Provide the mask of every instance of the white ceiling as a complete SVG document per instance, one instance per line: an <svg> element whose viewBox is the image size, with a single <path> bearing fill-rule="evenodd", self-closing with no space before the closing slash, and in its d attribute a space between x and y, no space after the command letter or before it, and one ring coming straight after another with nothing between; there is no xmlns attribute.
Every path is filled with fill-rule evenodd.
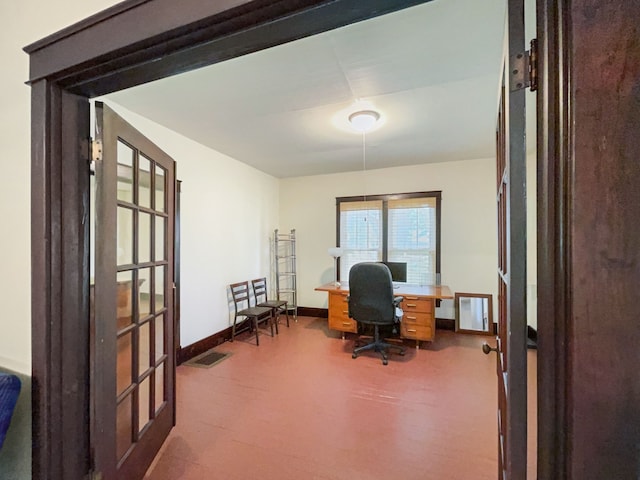
<svg viewBox="0 0 640 480"><path fill-rule="evenodd" d="M106 98L205 145L276 177L291 177L361 170L365 164L367 169L494 156L496 111L503 41L505 0L435 0L425 4L155 82L112 94ZM384 124L366 135L366 161L363 160L362 135L349 129L346 118L357 100L380 111Z"/></svg>

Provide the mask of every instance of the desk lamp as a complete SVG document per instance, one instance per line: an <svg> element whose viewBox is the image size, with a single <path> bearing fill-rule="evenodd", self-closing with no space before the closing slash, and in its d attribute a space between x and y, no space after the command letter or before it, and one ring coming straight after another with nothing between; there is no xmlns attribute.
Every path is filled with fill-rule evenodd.
<svg viewBox="0 0 640 480"><path fill-rule="evenodd" d="M343 252L341 248L339 247L332 247L328 249L328 254L334 258L334 263L335 277L334 286L339 287L340 287L340 283L338 277L337 263L338 259L342 254Z"/></svg>

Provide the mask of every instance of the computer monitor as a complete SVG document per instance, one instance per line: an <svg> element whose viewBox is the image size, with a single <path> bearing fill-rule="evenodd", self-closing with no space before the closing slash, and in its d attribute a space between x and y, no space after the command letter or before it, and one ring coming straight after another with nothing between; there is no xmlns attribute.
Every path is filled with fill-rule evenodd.
<svg viewBox="0 0 640 480"><path fill-rule="evenodd" d="M379 262L386 265L390 270L393 282L407 282L407 262Z"/></svg>

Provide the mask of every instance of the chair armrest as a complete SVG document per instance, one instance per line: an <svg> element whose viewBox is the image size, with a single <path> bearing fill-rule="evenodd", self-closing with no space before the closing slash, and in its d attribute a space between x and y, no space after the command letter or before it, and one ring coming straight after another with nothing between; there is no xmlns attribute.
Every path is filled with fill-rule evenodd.
<svg viewBox="0 0 640 480"><path fill-rule="evenodd" d="M401 296L397 296L396 298L395 296L393 302L396 307L403 301L403 297Z"/></svg>

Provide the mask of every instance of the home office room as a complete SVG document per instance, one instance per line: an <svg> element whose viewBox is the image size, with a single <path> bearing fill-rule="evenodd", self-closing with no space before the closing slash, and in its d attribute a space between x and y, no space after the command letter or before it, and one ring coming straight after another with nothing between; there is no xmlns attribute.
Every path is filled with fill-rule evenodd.
<svg viewBox="0 0 640 480"><path fill-rule="evenodd" d="M296 121L272 140L290 148L309 131L318 131L359 99L386 122L364 136L349 132L329 149L297 146L322 157L323 172L268 171L251 162L263 157L231 152L212 128L204 138L193 139L199 119L184 132L157 115L109 94L210 65L229 66L227 61L414 7L456 5L452 31L466 15L491 22L466 2L393 0L220 1L126 0L27 1L2 3L2 110L3 217L9 229L0 239L4 253L2 336L0 340L0 477L13 479L140 478L449 478L632 479L638 478L640 329L637 296L639 143L637 2L624 1L536 0L536 45L522 31L522 1L509 0L506 19L509 41L502 50L510 60L502 94L496 77L490 134L498 146L492 154L470 153L459 159L428 157L414 163L383 165L377 154L389 144L392 129L412 115L385 102L390 80L371 81L372 65L355 61L360 71L347 76L353 58L334 36L328 49L342 70L333 85L349 87L320 124L308 124L308 91L301 92ZM341 245L340 206L347 198L440 192L440 285L457 294L463 288L493 295L494 316L508 320L495 339L438 328L432 341L403 341L405 355L392 354L384 366L378 351L351 357L357 334L328 328L330 284L357 298L355 283L346 284L350 245ZM266 275L274 298L272 235L276 229L297 232L298 318L271 337L272 314L259 329L213 347L229 355L209 369L174 365L228 333L233 317L229 284ZM479 243L451 217L464 218L463 201L484 218L468 190L459 198L453 171L476 173L484 183L482 163L493 163L496 252ZM272 93L273 81L256 68L227 90L233 108L219 109L247 146L274 132L263 125L251 125L265 104L254 103L248 115L232 116L244 107L234 94L256 76L260 93ZM525 154L530 165L533 150L523 143L525 88L536 88L537 200L524 187ZM126 127L109 110L126 118L155 143L133 151L121 173L107 157L116 151L112 126ZM96 226L112 238L91 244L88 225L91 157L95 171L97 208L105 192L112 197ZM498 260L491 285L467 283L454 256L469 254L476 270L489 255ZM117 314L131 303L130 322L120 328L130 366L129 385L117 392ZM456 140L442 132L428 143L461 146L463 126L479 111L475 100L464 104ZM118 245L116 206L131 210L131 252ZM537 377L537 419L527 416L525 361ZM102 127L95 135L90 126L90 99L102 98ZM449 327L453 318L450 302L443 300L429 318ZM131 175L132 196L117 200L119 173ZM524 346L528 326L537 327L539 356ZM385 56L390 72L409 72L398 55ZM343 148L353 166L335 171L331 164ZM525 225L524 210L537 221L537 246ZM487 59L477 54L459 69L470 73ZM453 54L443 40L420 46L443 48L443 58ZM118 253L133 253L134 263L116 265ZM118 305L118 288L129 283L132 292ZM311 67L302 69L299 79L320 80ZM381 259L401 264L383 243ZM98 320L91 324L90 294L94 293ZM136 278L144 268L151 273L136 292ZM537 279L526 261L535 248ZM176 180L182 180L185 190L171 201ZM471 52L482 37L474 36L463 45ZM367 44L382 53L379 34ZM484 187L465 180L478 198ZM91 270L89 253L103 248ZM172 101L176 92L165 92L161 103ZM523 448L537 434L537 448ZM243 222L231 214L233 207L244 214ZM409 296L406 285L392 290ZM284 153L268 160L273 167ZM527 187L534 185L527 166ZM433 112L436 101L421 109ZM143 302L151 309L140 317Z"/></svg>
<svg viewBox="0 0 640 480"><path fill-rule="evenodd" d="M400 464L421 479L425 474L423 462L405 457L416 445L428 449L438 439L436 470L454 472L460 478L492 478L497 467L496 436L493 413L496 405L495 358L482 354L481 345L491 338L454 332L456 321L455 293L484 294L497 306L496 111L503 51L504 7L501 2L460 17L458 6L434 2L224 62L214 66L109 95L100 99L174 159L180 187L178 271L179 328L174 332L179 350L175 404L179 419L181 403L186 412L195 411L207 391L211 402L226 407L212 410L211 417L179 421L148 474L150 478L161 478L174 470L233 473L243 449L257 446L229 403L254 410L266 437L289 438L283 455L259 462L253 467L276 469L287 460L289 475L297 477L321 471L332 456L343 472L365 440L358 438L346 452L332 450L324 442L354 425L342 422L340 430L327 434L323 427L341 414L339 405L355 394L369 416L385 415L386 401L378 415L379 398L391 398L408 418L411 442L401 447ZM391 354L383 360L390 372L382 374L379 355L364 354L354 362L352 353L359 331L330 329L330 304L320 285L348 281L350 265L329 255L332 246L348 247L337 229L342 221L338 201L354 197L358 200L416 198L435 200L407 210L430 217L427 236L409 248L427 251L417 263L406 262L415 279L399 279L422 288L438 284L447 291L431 303L429 333L421 337L393 334L406 347L402 356ZM230 284L266 276L271 297L279 297L274 231L296 231L296 294L289 328L280 319L278 335L261 328L231 338L234 310ZM184 431L192 442L201 436L214 438L231 429L236 452L216 448L216 455L193 451L199 460L184 463L174 438ZM385 226L389 238L382 241L382 221L377 232L370 229L376 219L365 217L365 260L394 260L393 253L383 248L395 234ZM319 440L311 449L291 422L301 404L317 413L308 436ZM458 434L466 436L468 451L457 452L470 460L457 468L452 456L439 449L450 448ZM188 366L213 350L228 358L206 371ZM360 111L374 112L376 126L364 133L349 122ZM264 383L256 362L268 371L285 361L287 374ZM373 478L380 465L362 457L355 473ZM492 335L498 307L485 314L483 331ZM259 389L259 405L246 404L243 390ZM126 457L131 446L117 434L118 457ZM324 392L295 388L310 377ZM351 372L332 388L348 395L337 398L327 386L340 379L346 368ZM258 407L272 401L270 418L263 418ZM420 406L434 404L443 409L426 416ZM224 383L230 377L241 383L235 388ZM452 403L457 405L454 418L447 412ZM426 390L432 393L416 400L415 394ZM412 230L411 238L425 233ZM441 433L433 437L429 426ZM286 402L279 395L290 392Z"/></svg>
<svg viewBox="0 0 640 480"><path fill-rule="evenodd" d="M166 164L141 147L130 155L130 175L117 169L107 174L108 139L97 147L95 177L116 179L118 186L113 245L96 239L95 254L116 255L117 261L102 279L125 273L132 315L141 316L118 332L118 340L130 336L132 347L124 350L131 364L125 374L140 378L117 387L116 425L104 458L116 454L115 475L138 475L154 456L134 453L148 436L157 451L162 441L152 424L170 422L165 405L175 408L176 424L146 474L146 478L228 477L247 478L268 473L275 478L301 478L312 475L330 478L375 478L402 472L406 478L493 478L498 467L495 357L482 355L481 345L492 340L498 307L484 313L484 337L456 332L456 293L483 294L497 304L496 125L504 43L504 1L478 7L472 2L439 0L399 11L173 77L98 98L96 118L112 110L170 157ZM348 281L347 244L339 229L346 197L367 203L384 197L382 212L393 208L388 202L429 198L417 208L398 205L397 210L428 211L429 232L410 231L429 260L405 261L409 276L395 282L419 287L440 286L447 292L433 298L433 329L426 340L393 339L406 350L381 362L376 351L351 358L360 329L350 335L328 327L328 294L318 286ZM230 284L266 276L270 298L278 297L276 230L296 234L296 294L289 326L280 315L277 335L262 327L230 338L234 314ZM394 228L385 219L376 232L367 224L366 259L375 262L401 260L389 250ZM187 363L212 348L228 355L224 361L208 369L195 369ZM373 112L377 125L364 133L349 122L360 111ZM392 463L375 461L389 448L378 437L396 437ZM142 297L164 297L162 305L149 306L151 320L142 317ZM144 171L154 196L143 205ZM96 300L96 313L103 315L115 306L102 307L107 295ZM259 451L257 460L248 465L237 460ZM389 415L395 418L392 425L369 421ZM178 362L174 388L172 352L175 347ZM403 285L395 285L398 295L410 295ZM129 181L135 194L123 199ZM331 255L332 247L340 247L342 256ZM203 401L212 406L205 415L201 408ZM153 272L140 282L143 269ZM535 291L535 276L527 281ZM362 436L352 437L363 424ZM174 324L168 312L178 313ZM141 345L152 342L151 352ZM374 224L373 215L362 220Z"/></svg>

